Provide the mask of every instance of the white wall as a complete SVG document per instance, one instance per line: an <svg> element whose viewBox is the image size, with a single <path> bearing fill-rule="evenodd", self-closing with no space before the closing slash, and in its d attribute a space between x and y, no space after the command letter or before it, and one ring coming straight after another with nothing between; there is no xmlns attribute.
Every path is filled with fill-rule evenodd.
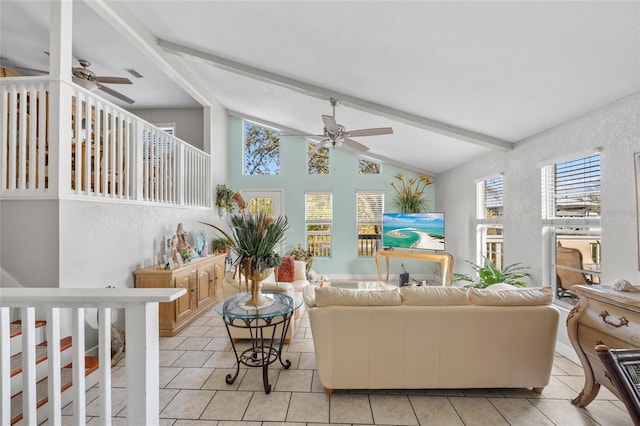
<svg viewBox="0 0 640 426"><path fill-rule="evenodd" d="M522 262L532 267L532 279L535 284L549 285L548 279L542 276L543 252L543 240L541 230L541 215L540 162L601 147L602 214L602 283L607 284L618 278L624 278L640 286L640 273L638 269L638 234L634 164L633 154L640 151L640 93L636 93L584 115L518 142L512 151L505 153L494 153L440 174L436 186L437 210L446 211L447 248L455 257L455 272L472 272L464 262L465 259L476 261L476 232L475 221L476 191L475 180L504 172L505 192L504 220L505 248L505 264ZM568 345L566 332L561 325L559 341Z"/></svg>
<svg viewBox="0 0 640 426"><path fill-rule="evenodd" d="M203 145L203 112L202 108L182 108L178 109L132 109L130 112L153 124L164 123L176 123L175 136L189 143L199 149L204 150Z"/></svg>

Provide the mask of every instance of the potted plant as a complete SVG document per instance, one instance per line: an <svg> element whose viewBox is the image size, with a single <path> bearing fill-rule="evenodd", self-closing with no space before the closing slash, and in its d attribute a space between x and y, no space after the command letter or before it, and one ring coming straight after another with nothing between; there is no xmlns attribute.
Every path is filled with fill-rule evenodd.
<svg viewBox="0 0 640 426"><path fill-rule="evenodd" d="M489 259L485 257L483 265L475 264L467 260L465 262L469 263L477 273L478 277L473 277L467 274L463 274L455 273L451 275L454 282L459 281L466 281L472 283L466 286L481 289L497 283L503 283L518 287L526 287L530 274L526 270L530 268L520 263L516 263L506 266L501 270L495 267Z"/></svg>
<svg viewBox="0 0 640 426"><path fill-rule="evenodd" d="M260 307L268 305L271 300L264 297L260 291L260 282L268 276L274 268L278 267L281 263L280 255L274 251L279 243L284 240L285 233L289 226L286 216L280 216L275 219L263 213L243 215L233 215L230 220L231 232L231 248L237 255L235 262L240 268L244 276L251 284L251 296L245 305L253 307Z"/></svg>
<svg viewBox="0 0 640 426"><path fill-rule="evenodd" d="M211 248L212 252L224 253L228 253L230 252L230 248L232 243L231 240L225 237L219 237L221 238L216 238L212 240L212 243Z"/></svg>
<svg viewBox="0 0 640 426"><path fill-rule="evenodd" d="M401 182L397 185L395 181L390 182L390 186L396 191L395 197L392 199L391 204L400 213L419 213L429 211L429 200L423 197L423 192L426 187L435 181L426 175L420 175L418 179L410 178L405 182L404 176L401 172L393 177Z"/></svg>
<svg viewBox="0 0 640 426"><path fill-rule="evenodd" d="M313 263L313 254L310 250L304 249L300 243L287 254L295 259L293 260L304 261L305 263L305 268L307 274L311 271Z"/></svg>
<svg viewBox="0 0 640 426"><path fill-rule="evenodd" d="M218 212L221 217L225 215L227 211L230 212L233 210L233 206L231 200L235 192L223 184L216 187L216 205L218 208Z"/></svg>

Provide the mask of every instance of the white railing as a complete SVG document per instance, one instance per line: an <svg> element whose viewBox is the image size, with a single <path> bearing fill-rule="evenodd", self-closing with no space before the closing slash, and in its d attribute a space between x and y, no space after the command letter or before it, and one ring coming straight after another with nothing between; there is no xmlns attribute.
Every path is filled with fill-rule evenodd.
<svg viewBox="0 0 640 426"><path fill-rule="evenodd" d="M4 170L0 179L0 197L26 197L51 193L49 177L57 173L59 167L70 167L69 182L59 182L60 189L69 189L71 193L78 196L204 207L211 207L211 156L98 96L94 93L73 84L70 115L62 115L62 126L71 126L71 138L69 142L70 162L53 153L66 152L49 136L52 127L49 118L49 82L40 78L21 77L0 79L0 169ZM58 159L55 165L52 159Z"/></svg>
<svg viewBox="0 0 640 426"><path fill-rule="evenodd" d="M60 357L61 311L71 310L72 358L72 392L74 424L86 424L85 395L84 334L85 326L84 313L86 308L97 308L99 317L99 360L100 420L103 425L111 425L111 354L110 339L111 309L124 308L125 313L127 398L127 419L129 425L157 425L159 421L159 343L158 330L159 312L158 303L173 301L187 292L183 289L108 289L46 288L0 288L0 425L11 425L10 308L19 308L22 322L22 425L39 424L36 392L35 313L46 312L47 368L48 384L46 416L51 424L61 424L61 364Z"/></svg>

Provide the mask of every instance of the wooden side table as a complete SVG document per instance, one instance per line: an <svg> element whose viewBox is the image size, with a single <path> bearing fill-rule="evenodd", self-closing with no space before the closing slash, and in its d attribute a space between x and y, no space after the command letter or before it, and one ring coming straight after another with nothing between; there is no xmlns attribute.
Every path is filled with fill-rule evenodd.
<svg viewBox="0 0 640 426"><path fill-rule="evenodd" d="M569 338L581 362L585 376L585 383L583 389L571 403L580 407L585 407L595 398L602 385L618 396L618 392L611 382L605 375L605 368L595 350L596 344L603 344L612 349L636 348L640 347L640 291L632 292L624 292L616 291L611 287L599 285L587 286L573 286L579 297L579 302L569 314L567 320L567 330Z"/></svg>
<svg viewBox="0 0 640 426"><path fill-rule="evenodd" d="M437 262L441 264L441 284L444 286L452 284L451 278L454 262L454 258L450 253L442 252L432 252L413 250L406 251L402 250L378 250L375 255L375 259L377 270L377 281L381 280L380 258L384 257L386 261L386 281L389 281L389 258L399 258L419 260L433 262Z"/></svg>

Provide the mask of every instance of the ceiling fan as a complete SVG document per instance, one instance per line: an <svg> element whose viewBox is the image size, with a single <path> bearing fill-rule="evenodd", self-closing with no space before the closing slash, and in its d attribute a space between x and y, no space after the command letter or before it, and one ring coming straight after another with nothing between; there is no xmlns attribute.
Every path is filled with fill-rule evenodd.
<svg viewBox="0 0 640 426"><path fill-rule="evenodd" d="M88 67L92 64L88 60L82 59L78 59L80 67L72 67L72 81L88 90L92 91L98 89L118 99L130 104L133 104L135 101L121 93L103 84L133 84L128 78L121 77L98 76ZM16 66L16 68L40 74L48 74L48 72L41 70Z"/></svg>
<svg viewBox="0 0 640 426"><path fill-rule="evenodd" d="M335 117L335 107L339 104L339 100L330 97L330 103L333 108L333 116L322 115L324 126L323 134L319 135L280 135L283 136L296 136L319 137L323 138L322 141L315 145L308 153L309 157L326 145L330 143L332 147L344 145L358 151L366 152L370 148L350 138L357 137L392 134L394 130L390 127L374 128L347 131L343 125L337 123Z"/></svg>

